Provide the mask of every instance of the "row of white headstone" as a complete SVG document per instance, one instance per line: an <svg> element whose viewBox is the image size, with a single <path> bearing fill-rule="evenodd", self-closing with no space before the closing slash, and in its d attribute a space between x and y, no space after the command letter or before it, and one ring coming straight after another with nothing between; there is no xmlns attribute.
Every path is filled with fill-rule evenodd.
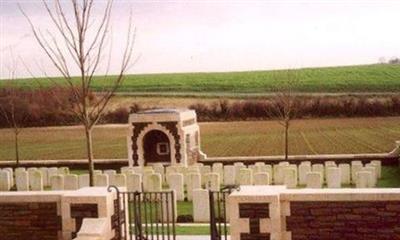
<svg viewBox="0 0 400 240"><path fill-rule="evenodd" d="M188 167L178 166L164 166L160 164L143 167L123 167L120 174L115 170L95 170L94 185L99 186L113 185L127 188L128 191L161 191L164 185L168 185L171 189L175 190L178 200L183 200L185 196L185 185L188 200L192 200L193 190L201 188L218 191L221 185L285 185L290 188L294 188L300 185L312 188L320 188L326 183L328 188L337 188L343 185L353 184L357 187L374 187L381 176L381 161L373 161L364 166L361 161L354 161L349 164L337 164L332 161L328 161L323 164L311 164L311 162L302 162L298 165L281 162L275 165L269 165L260 162L247 167L241 162L223 166L222 163L215 163L211 166L205 166L201 164L196 164ZM15 181L12 167L0 170L0 191L8 191L15 184L18 191L26 191L31 190L40 191L49 186L53 190L73 190L89 186L89 174L78 175L70 174L67 167L59 168L16 168L15 173Z"/></svg>

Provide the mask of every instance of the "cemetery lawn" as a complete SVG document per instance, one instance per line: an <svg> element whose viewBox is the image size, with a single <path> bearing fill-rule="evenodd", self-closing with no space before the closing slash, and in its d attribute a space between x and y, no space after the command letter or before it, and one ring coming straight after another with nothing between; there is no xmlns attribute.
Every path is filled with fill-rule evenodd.
<svg viewBox="0 0 400 240"><path fill-rule="evenodd" d="M141 94L152 93L156 95L181 95L186 93L191 94L195 93L200 96L210 96L208 95L220 96L224 94L251 93L259 93L272 92L279 84L279 75L284 76L285 71L279 70L272 71L257 71L235 72L205 73L181 73L128 75L118 91L121 92ZM324 93L329 92L333 93L340 92L400 92L400 69L399 65L383 64L374 64L372 65L367 65L336 67L306 68L299 70L300 76L300 81L295 91L299 92ZM49 86L55 83L45 79L41 79L33 81L29 79L21 79L16 82L17 85L28 88L34 88L38 86ZM95 77L93 84L93 91L101 91L110 86L110 80L99 77ZM61 83L65 82L60 78L55 80ZM79 79L75 78L78 84Z"/></svg>
<svg viewBox="0 0 400 240"><path fill-rule="evenodd" d="M395 147L394 142L400 139L400 117L388 117L384 118L355 118L293 120L290 130L289 149L290 154L327 154L389 152ZM209 156L237 156L278 155L283 154L283 136L282 127L275 121L244 121L242 122L216 122L200 123L201 133L201 142L202 150ZM85 159L85 142L83 128L75 126L70 127L26 128L20 134L20 159L40 160L53 159ZM127 125L104 125L94 128L94 156L99 159L126 158L127 154L126 145ZM0 160L13 160L15 155L14 144L14 135L10 129L0 129Z"/></svg>

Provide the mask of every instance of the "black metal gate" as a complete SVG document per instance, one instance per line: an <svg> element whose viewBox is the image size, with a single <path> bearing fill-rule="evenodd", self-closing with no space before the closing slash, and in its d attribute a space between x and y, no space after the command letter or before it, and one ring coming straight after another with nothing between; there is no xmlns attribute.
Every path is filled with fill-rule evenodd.
<svg viewBox="0 0 400 240"><path fill-rule="evenodd" d="M115 218L113 221L116 229L116 239L123 240L176 240L176 234L175 224L176 214L176 209L174 195L173 191L153 192L120 192L116 186L109 186L109 192L113 189L117 192L117 198L115 204L116 213Z"/></svg>
<svg viewBox="0 0 400 240"><path fill-rule="evenodd" d="M239 190L239 186L227 186L218 191L209 191L210 213L210 232L211 240L228 240L228 227L227 225L228 221L226 198L235 190Z"/></svg>

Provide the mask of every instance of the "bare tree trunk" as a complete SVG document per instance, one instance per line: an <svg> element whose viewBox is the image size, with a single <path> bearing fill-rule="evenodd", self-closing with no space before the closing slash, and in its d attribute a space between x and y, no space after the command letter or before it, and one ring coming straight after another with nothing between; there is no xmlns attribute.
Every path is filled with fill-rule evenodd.
<svg viewBox="0 0 400 240"><path fill-rule="evenodd" d="M16 165L19 166L19 139L18 137L19 133L15 132L15 151L16 161Z"/></svg>
<svg viewBox="0 0 400 240"><path fill-rule="evenodd" d="M289 122L286 122L285 125L285 161L288 161L289 144L288 143L289 138L288 134L289 128Z"/></svg>
<svg viewBox="0 0 400 240"><path fill-rule="evenodd" d="M90 186L94 186L94 168L93 157L93 153L92 134L92 129L87 127L85 127L86 145L88 161L89 177L89 182Z"/></svg>

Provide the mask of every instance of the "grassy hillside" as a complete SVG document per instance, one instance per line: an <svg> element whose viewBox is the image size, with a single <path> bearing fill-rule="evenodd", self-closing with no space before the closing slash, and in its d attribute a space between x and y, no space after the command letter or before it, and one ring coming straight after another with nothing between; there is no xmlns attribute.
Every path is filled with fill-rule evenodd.
<svg viewBox="0 0 400 240"><path fill-rule="evenodd" d="M119 90L120 92L153 93L175 94L186 93L201 92L205 94L210 93L257 93L270 92L280 83L276 79L277 75L284 73L284 71L275 70L277 71L260 71L238 72L214 73L192 73L158 74L129 75ZM315 93L322 92L326 93L345 92L400 92L400 65L381 64L377 65L369 65L338 67L312 68L307 68L300 70L300 82L296 89L299 92L308 92ZM98 76L94 81L93 90L100 91L109 86L109 81ZM15 82L19 85L25 87L34 87L39 85L34 81L27 79L22 79ZM48 86L53 83L45 79L39 79L41 85ZM56 81L63 82L62 78Z"/></svg>
<svg viewBox="0 0 400 240"><path fill-rule="evenodd" d="M388 152L394 148L395 140L400 140L400 117L390 118L362 118L294 120L290 129L290 154L316 154ZM281 155L283 151L282 127L275 121L248 121L244 122L218 122L200 123L202 150L210 156ZM79 159L85 157L85 149L84 134L82 128L76 127L51 127L47 128L28 128L21 132L20 139L20 154L22 159ZM127 158L126 142L127 125L110 126L105 125L97 127L94 132L94 152L96 158ZM0 129L0 161L14 159L13 133L8 129Z"/></svg>

